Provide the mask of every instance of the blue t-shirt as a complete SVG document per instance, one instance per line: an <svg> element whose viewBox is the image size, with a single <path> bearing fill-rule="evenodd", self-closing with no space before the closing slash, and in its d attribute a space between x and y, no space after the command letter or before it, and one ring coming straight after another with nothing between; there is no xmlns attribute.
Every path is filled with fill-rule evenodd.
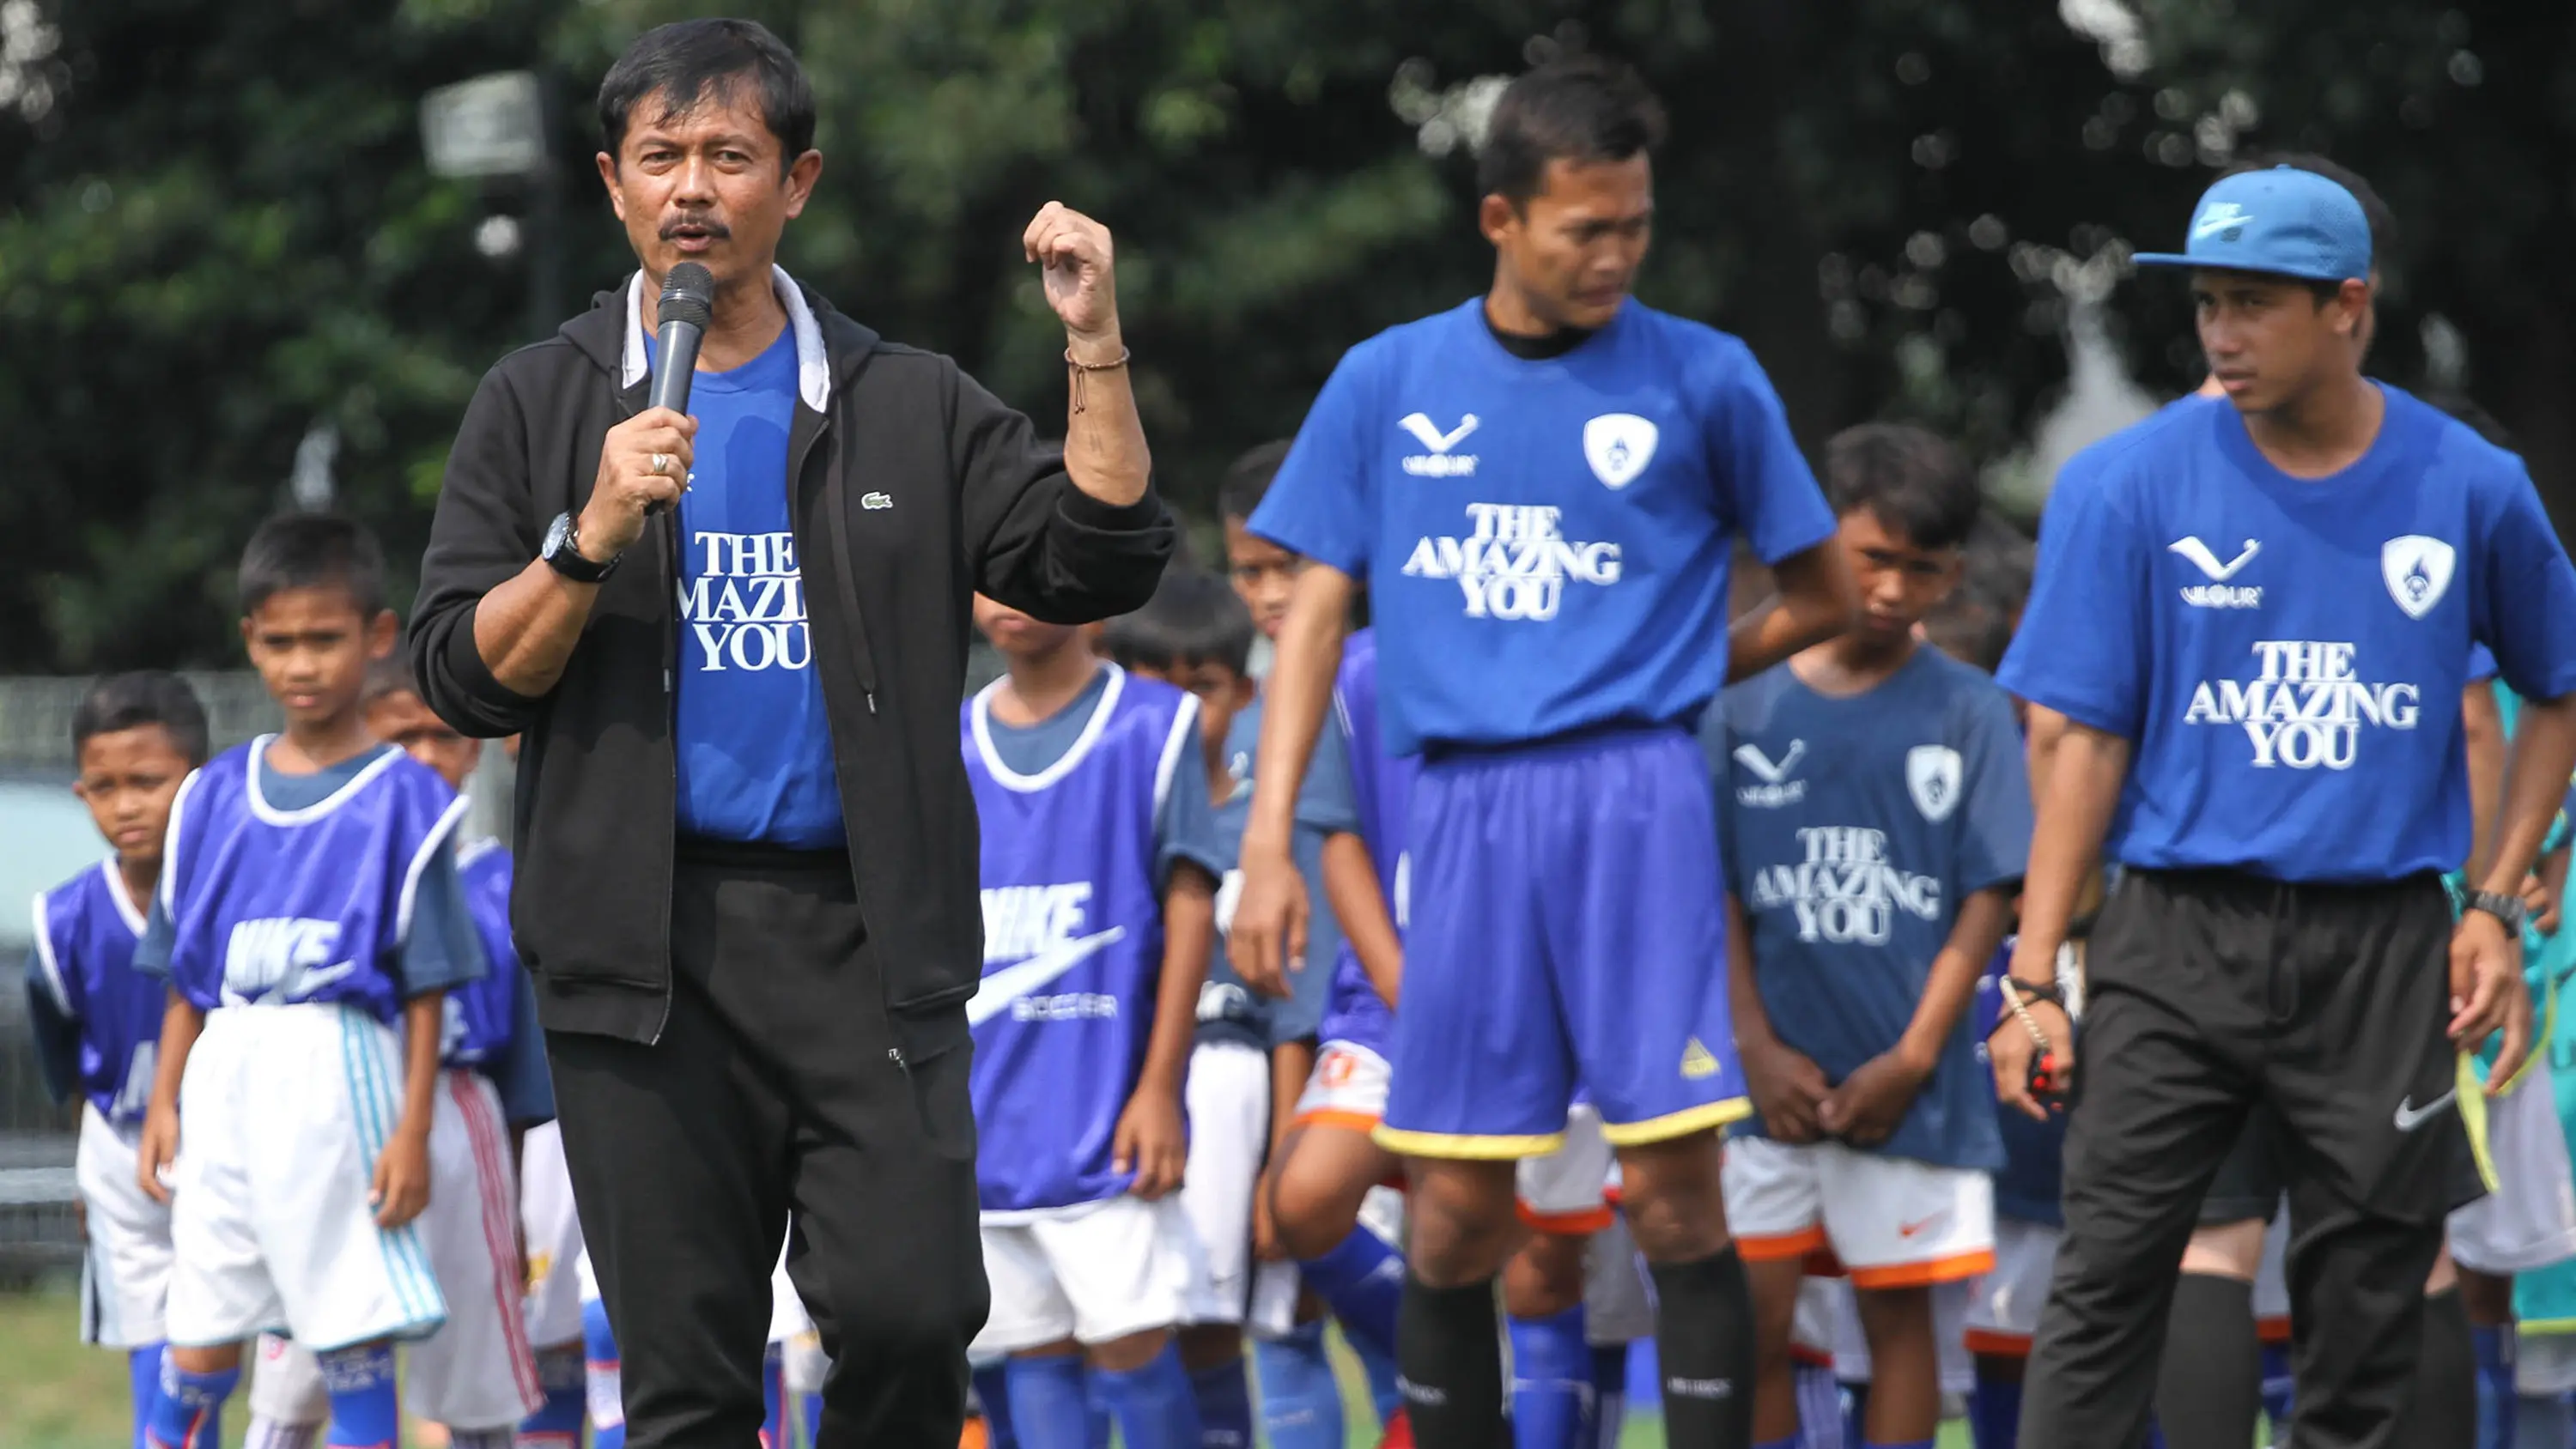
<svg viewBox="0 0 2576 1449"><path fill-rule="evenodd" d="M51 1095L60 1103L79 1095L113 1124L139 1123L149 1100L166 994L165 983L135 970L132 961L147 920L127 892L114 855L34 899L31 924L35 938L25 974L39 1067Z"/></svg>
<svg viewBox="0 0 2576 1449"><path fill-rule="evenodd" d="M1359 828L1352 798L1347 754L1335 729L1319 731L1297 799L1291 841L1292 858L1307 888L1310 912L1303 966L1286 973L1292 996L1267 1003L1269 1044L1276 1045L1318 1037L1329 1002L1342 938L1323 886L1322 849L1327 836ZM1249 814L1265 700L1257 698L1233 717L1224 746L1228 773L1237 785L1229 803L1235 813L1231 842L1238 859L1242 828ZM1230 900L1225 923L1231 924Z"/></svg>
<svg viewBox="0 0 2576 1449"><path fill-rule="evenodd" d="M490 967L486 977L451 990L446 998L442 1061L446 1066L476 1069L493 1084L507 1122L523 1127L552 1120L556 1112L531 980L516 952L509 921L509 903L514 873L510 853L495 839L460 844L455 864Z"/></svg>
<svg viewBox="0 0 2576 1449"><path fill-rule="evenodd" d="M2472 643L2491 646L2502 677L2523 694L2552 699L2576 689L2576 578L2519 460L2402 391L2385 386L2386 418L2369 452L2334 478L2302 481L2272 467L2224 399L2187 399L2079 455L2064 469L2043 520L2035 586L1999 678L2012 693L2132 742L2133 756L2105 851L2141 869L2229 868L2283 881L2374 882L2456 867L2468 855L2470 822L2461 709Z"/></svg>
<svg viewBox="0 0 2576 1449"><path fill-rule="evenodd" d="M684 834L805 849L837 848L846 840L828 721L813 652L789 506L788 440L797 404L798 355L792 326L758 357L729 372L698 372L692 383L690 413L699 420L690 490L681 499L680 650L675 726L678 829Z"/></svg>
<svg viewBox="0 0 2576 1449"><path fill-rule="evenodd" d="M2005 1164L1993 1174L1994 1205L1997 1216L2056 1227L2063 1224L2062 1185L2066 1115L2053 1112L2046 1121L2035 1120L2016 1109L1993 1103ZM1977 1056L1981 1068L1992 1081L1986 1044L2005 1010L2001 978L2008 973L2016 938L2007 936L1981 980L1969 1015L1978 1035ZM2016 1022L2003 1027L2008 1030L2026 1030Z"/></svg>
<svg viewBox="0 0 2576 1449"><path fill-rule="evenodd" d="M1758 988L1776 1034L1836 1083L1900 1042L1923 996L1934 958L1948 942L1961 904L1972 893L2018 880L2026 863L2033 813L2019 738L2008 698L1980 672L1924 646L1891 676L1859 696L1834 697L1810 689L1785 662L1729 689L1703 729L1720 787L1720 818L1729 887L1747 911ZM1984 1030L1964 1013L1903 1122L1878 1151L1953 1167L1992 1169L2002 1164L1990 1076L1979 1067L1974 1049Z"/></svg>
<svg viewBox="0 0 2576 1449"><path fill-rule="evenodd" d="M1510 746L1610 723L1692 724L1725 679L1729 556L1737 534L1773 563L1825 541L1835 526L1768 381L1741 340L1630 301L1597 334L1560 358L1516 359L1490 335L1478 300L1385 332L1349 351L1323 389L1250 526L1281 545L1367 581L1384 662L1383 728L1394 755L1447 745Z"/></svg>

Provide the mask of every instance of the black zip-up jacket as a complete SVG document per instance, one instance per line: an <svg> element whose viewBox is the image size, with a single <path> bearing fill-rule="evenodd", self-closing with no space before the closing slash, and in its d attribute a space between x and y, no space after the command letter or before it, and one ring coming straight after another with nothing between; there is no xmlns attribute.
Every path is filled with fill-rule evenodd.
<svg viewBox="0 0 2576 1449"><path fill-rule="evenodd" d="M859 900L900 1050L916 1062L966 1041L964 1010L982 969L978 826L959 750L958 715L975 590L1048 622L1085 622L1139 606L1152 591L1176 541L1171 517L1152 493L1128 508L1101 504L1071 484L1058 450L945 357L887 342L804 290L799 399L789 439L790 510ZM474 613L484 593L528 567L554 517L584 507L607 429L643 409L648 383L627 342L634 315L630 282L543 342L508 355L481 380L447 465L409 636L409 655L426 702L468 736L523 735L514 813L513 931L547 1028L652 1042L664 1023L670 989L669 908L676 836L673 673L678 655L676 513L658 515L605 584L559 683L544 697L523 697L497 681L474 644ZM828 378L812 366L816 333Z"/></svg>

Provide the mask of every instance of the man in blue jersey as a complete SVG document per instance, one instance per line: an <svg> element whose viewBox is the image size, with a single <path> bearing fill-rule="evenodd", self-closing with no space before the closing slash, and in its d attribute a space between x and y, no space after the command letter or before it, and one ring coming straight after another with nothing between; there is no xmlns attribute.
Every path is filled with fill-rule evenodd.
<svg viewBox="0 0 2576 1449"><path fill-rule="evenodd" d="M26 983L37 1056L47 1088L57 1103L82 1100L75 1168L84 1238L82 1338L128 1354L136 1446L140 1447L160 1379L172 1247L169 1209L143 1191L135 1171L139 1138L153 1078L164 993L160 982L133 969L133 958L157 884L170 809L185 777L205 760L208 729L203 707L183 679L159 671L103 678L86 693L73 713L76 791L111 848L110 856L34 899Z"/></svg>
<svg viewBox="0 0 2576 1449"><path fill-rule="evenodd" d="M2039 578L2001 682L2069 721L2042 779L2022 928L2007 989L2017 1012L1989 1040L2008 1104L2039 1113L2025 1076L2041 1036L2061 1059L2072 1050L2054 974L2079 884L2104 849L2127 868L2094 938L2080 1093L2067 1136L2066 1231L2030 1369L2023 1444L2123 1444L2145 1423L2178 1256L2212 1177L2250 1109L2266 1104L2288 1127L2294 1285L2306 1334L2297 1360L2303 1444L2386 1445L2410 1403L2426 1275L2440 1249L2450 1152L2457 1052L2503 1029L2503 1074L2521 1059L2528 1027L2516 950L2523 881L2554 813L2576 741L2576 580L2519 463L2436 410L2360 374L2372 257L2368 226L2351 191L2315 173L2283 168L2223 179L2201 199L2184 252L2139 260L2191 268L2201 339L2225 397L2181 403L2076 458L2061 475L2042 533ZM2490 644L2507 680L2541 703L2517 743L2495 848L2455 928L2437 876L2472 855L2459 699L2472 642Z"/></svg>
<svg viewBox="0 0 2576 1449"><path fill-rule="evenodd" d="M1426 755L1411 814L1411 920L1381 1142L1410 1159L1413 1218L1399 1357L1420 1442L1491 1449L1504 1432L1492 1278L1514 1244L1513 1162L1556 1147L1577 1085L1589 1091L1621 1159L1632 1226L1657 1280L1667 1429L1676 1445L1746 1444L1752 1347L1745 1284L1720 1205L1715 1129L1748 1113L1716 973L1724 925L1706 884L1717 867L1712 799L1691 728L1726 677L1755 673L1847 626L1853 604L1826 510L1767 381L1740 340L1627 301L1654 213L1649 149L1663 131L1660 106L1631 72L1593 56L1543 64L1505 89L1479 158L1480 226L1498 255L1489 294L1353 348L1326 384L1251 529L1306 558L1279 640L1232 949L1250 980L1278 977L1302 951L1306 899L1288 855L1293 797L1325 714L1345 621L1362 576L1375 610L1388 749ZM1741 534L1779 574L1782 602L1747 619L1722 650L1730 545Z"/></svg>

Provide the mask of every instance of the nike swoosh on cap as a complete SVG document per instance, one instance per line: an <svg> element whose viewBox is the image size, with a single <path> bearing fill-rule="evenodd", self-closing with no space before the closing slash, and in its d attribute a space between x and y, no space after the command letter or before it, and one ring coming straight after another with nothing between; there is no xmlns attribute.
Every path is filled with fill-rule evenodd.
<svg viewBox="0 0 2576 1449"><path fill-rule="evenodd" d="M1064 943L982 978L975 995L967 1002L966 1013L970 1028L983 1024L1004 1012L1014 1001L1049 984L1107 946L1123 938L1127 928L1118 926Z"/></svg>

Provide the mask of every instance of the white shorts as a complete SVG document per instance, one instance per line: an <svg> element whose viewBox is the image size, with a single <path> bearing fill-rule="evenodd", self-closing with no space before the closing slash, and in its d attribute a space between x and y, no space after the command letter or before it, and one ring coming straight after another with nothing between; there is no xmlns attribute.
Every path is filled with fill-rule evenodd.
<svg viewBox="0 0 2576 1449"><path fill-rule="evenodd" d="M582 1235L557 1122L548 1122L527 1130L523 1141L520 1210L528 1257L525 1314L530 1343L545 1348L581 1342L583 1331L581 1312L582 1288L576 1265L582 1260Z"/></svg>
<svg viewBox="0 0 2576 1449"><path fill-rule="evenodd" d="M320 1426L328 1420L329 1410L327 1388L313 1354L280 1335L266 1332L258 1337L248 1398L253 1416L284 1426Z"/></svg>
<svg viewBox="0 0 2576 1449"><path fill-rule="evenodd" d="M2552 1397L2576 1390L2576 1334L2522 1332L2517 1334L2514 1365L2516 1394L2537 1397Z"/></svg>
<svg viewBox="0 0 2576 1449"><path fill-rule="evenodd" d="M448 1309L447 1323L410 1350L403 1378L405 1404L413 1416L460 1430L484 1430L514 1426L542 1405L543 1395L526 1330L517 1246L520 1196L510 1160L509 1134L497 1092L487 1078L472 1069L447 1069L439 1078L440 1125L433 1135L433 1194L420 1223Z"/></svg>
<svg viewBox="0 0 2576 1449"><path fill-rule="evenodd" d="M119 1129L91 1104L83 1104L75 1166L76 1186L85 1205L86 1245L83 1263L82 1341L107 1347L132 1349L163 1341L172 1259L171 1207L153 1199L140 1187L137 1170L140 1125Z"/></svg>
<svg viewBox="0 0 2576 1449"><path fill-rule="evenodd" d="M1932 1284L1930 1293L1941 1387L1945 1394L1967 1394L1975 1385L1974 1361L1967 1347L1964 1326L1971 1296L1968 1282L1949 1281ZM1832 1364L1837 1378L1848 1383L1866 1383L1872 1378L1871 1360L1853 1288L1849 1279L1825 1279L1833 1304L1834 1347Z"/></svg>
<svg viewBox="0 0 2576 1449"><path fill-rule="evenodd" d="M1766 1138L1732 1138L1726 1143L1723 1183L1726 1216L1744 1258L1753 1262L1802 1257L1828 1247L1859 1289L1892 1288L1965 1280L1994 1267L1992 1180L1987 1174L1854 1150L1832 1143L1785 1145Z"/></svg>
<svg viewBox="0 0 2576 1449"><path fill-rule="evenodd" d="M2048 1295L2061 1228L2014 1218L1998 1218L1995 1230L1994 1268L1970 1282L1970 1300L1964 1326L1967 1345L1973 1353L2026 1358Z"/></svg>
<svg viewBox="0 0 2576 1449"><path fill-rule="evenodd" d="M2259 1335L2266 1341L2287 1341L2292 1305L2286 1282L2286 1247L2291 1235L2286 1201L2267 1225L2252 1290L2252 1308L2257 1321Z"/></svg>
<svg viewBox="0 0 2576 1449"><path fill-rule="evenodd" d="M1609 1188L1616 1166L1615 1153L1604 1135L1597 1108L1580 1101L1569 1107L1561 1146L1545 1155L1520 1159L1516 1166L1516 1192L1521 1220L1538 1231L1568 1236L1597 1233L1608 1227L1615 1214L1609 1204Z"/></svg>
<svg viewBox="0 0 2576 1449"><path fill-rule="evenodd" d="M1378 1052L1364 1046L1342 1041L1327 1041L1321 1045L1314 1068L1292 1112L1292 1125L1318 1124L1341 1127L1364 1133L1372 1132L1382 1119L1391 1080L1390 1066Z"/></svg>
<svg viewBox="0 0 2576 1449"><path fill-rule="evenodd" d="M318 1351L392 1338L424 1338L446 1320L448 1310L419 1223L379 1230L368 1202L375 1164L399 1114L403 1053L396 1033L360 1009L332 1004L226 1007L211 1012L187 1063L181 1093L183 1134L175 1171L172 1235L174 1260L166 1319L170 1343L187 1348L237 1344L264 1330L284 1330ZM440 1130L458 1131L450 1109L433 1128L433 1158Z"/></svg>
<svg viewBox="0 0 2576 1449"><path fill-rule="evenodd" d="M986 1219L981 1234L992 1303L987 1322L969 1349L974 1354L1013 1353L1070 1340L1098 1344L1184 1322L1191 1288L1190 1227L1175 1194L1154 1202L1126 1195L1045 1217Z"/></svg>
<svg viewBox="0 0 2576 1449"><path fill-rule="evenodd" d="M1654 1336L1655 1311L1643 1264L1624 1216L1613 1213L1610 1222L1586 1242L1584 1300L1587 1341L1594 1346L1615 1346Z"/></svg>
<svg viewBox="0 0 2576 1449"><path fill-rule="evenodd" d="M1253 1201L1270 1133L1270 1059L1268 1053L1246 1042L1209 1042L1193 1049L1184 1093L1190 1134L1184 1184L1177 1197L1191 1232L1192 1280L1185 1321L1194 1324L1241 1325L1250 1302Z"/></svg>
<svg viewBox="0 0 2576 1449"><path fill-rule="evenodd" d="M1837 1320L1839 1311L1851 1303L1847 1284L1843 1280L1809 1275L1802 1279L1793 1315L1791 1338L1792 1358L1830 1369L1834 1360L1834 1348L1838 1338Z"/></svg>
<svg viewBox="0 0 2576 1449"><path fill-rule="evenodd" d="M2576 1173L2572 1173L2565 1134L2557 1112L2557 1095L2546 1050L2533 1053L2531 1070L2509 1094L2486 1103L2488 1141L2499 1189L2448 1215L2449 1252L2460 1267L2497 1276L2537 1270L2576 1255Z"/></svg>

